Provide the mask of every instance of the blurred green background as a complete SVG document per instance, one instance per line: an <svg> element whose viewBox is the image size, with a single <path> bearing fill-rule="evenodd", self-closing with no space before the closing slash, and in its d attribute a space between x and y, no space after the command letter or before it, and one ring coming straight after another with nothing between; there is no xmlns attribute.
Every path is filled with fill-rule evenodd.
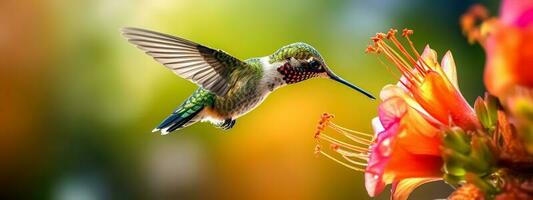
<svg viewBox="0 0 533 200"><path fill-rule="evenodd" d="M125 26L142 27L183 37L213 47L220 48L241 59L267 55L284 45L299 41L309 43L318 49L336 73L376 95L384 85L396 81L374 55L363 54L370 36L393 27L400 29L407 27L415 30L414 40L420 51L427 42L442 56L447 49L452 51L457 64L461 91L470 102L483 93L482 76L485 52L477 45L469 45L462 35L458 22L459 16L477 1L442 0L436 1L402 1L398 0L352 1L345 0L329 1L282 0L260 1L230 0L223 1L207 0L113 0L48 0L3 0L0 4L0 127L2 137L0 141L0 182L2 199L214 199L367 199L363 176L324 157L315 157L313 133L320 115L324 112L336 114L335 122L348 128L371 133L370 121L375 115L379 101L372 101L348 88L327 79L317 79L282 88L274 93L258 108L238 120L235 128L225 132L206 123L198 124L165 137L149 132L198 86L176 76L122 38L118 30ZM427 184L416 190L411 199L445 198L451 190L443 183ZM499 1L482 1L495 15ZM384 192L378 199L388 199L388 192Z"/></svg>

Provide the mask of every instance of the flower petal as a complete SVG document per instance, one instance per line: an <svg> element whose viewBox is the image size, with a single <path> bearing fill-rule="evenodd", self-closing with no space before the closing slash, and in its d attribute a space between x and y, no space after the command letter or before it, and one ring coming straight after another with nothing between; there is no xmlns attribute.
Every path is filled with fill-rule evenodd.
<svg viewBox="0 0 533 200"><path fill-rule="evenodd" d="M533 88L533 57L533 27L527 28L519 28L511 26L500 26L498 29L493 31L486 41L486 51L487 57L484 75L484 82L487 89L490 93L496 96L502 97L515 86L518 85L530 88Z"/></svg>
<svg viewBox="0 0 533 200"><path fill-rule="evenodd" d="M371 123L375 134L377 134L384 131L385 130L378 117L376 117L372 119Z"/></svg>
<svg viewBox="0 0 533 200"><path fill-rule="evenodd" d="M516 26L523 27L529 26L533 24L533 1L529 0L503 0L500 12L500 17L503 23Z"/></svg>
<svg viewBox="0 0 533 200"><path fill-rule="evenodd" d="M431 49L429 45L426 45L422 54L421 53L421 57L425 62L425 64L429 65L430 68L435 69L435 66L438 65L437 54L433 49Z"/></svg>
<svg viewBox="0 0 533 200"><path fill-rule="evenodd" d="M441 156L441 134L440 130L434 127L430 124L418 113L411 108L402 120L401 132L396 139L396 144L402 147L410 153L418 155L424 155Z"/></svg>
<svg viewBox="0 0 533 200"><path fill-rule="evenodd" d="M392 197L390 197L394 200L406 200L412 191L419 186L426 183L441 180L440 178L407 178L409 179L404 179L397 182L393 183L392 188Z"/></svg>
<svg viewBox="0 0 533 200"><path fill-rule="evenodd" d="M378 109L378 113L379 119L382 125L385 129L389 129L390 125L397 124L401 118L405 113L407 109L407 106L403 100L402 101L400 97L391 97L386 100L381 104L379 105Z"/></svg>
<svg viewBox="0 0 533 200"><path fill-rule="evenodd" d="M456 67L451 51L447 51L443 58L442 57L441 64L442 68L445 74L448 78L451 83L459 90L457 77L456 68Z"/></svg>
<svg viewBox="0 0 533 200"><path fill-rule="evenodd" d="M442 173L441 169L443 164L443 161L441 155L436 156L434 155L420 155L414 154L404 147L405 145L397 143L397 141L392 141L394 145L384 171L383 175L385 184L392 183L392 180L399 180L407 178L423 177L430 178L437 178L442 177ZM420 143L417 141L413 141L410 143ZM439 149L439 146L434 147Z"/></svg>
<svg viewBox="0 0 533 200"><path fill-rule="evenodd" d="M391 84L387 85L381 90L380 97L383 101L385 101L390 98L396 97L400 97L401 98L405 101L408 106L414 109L418 112L423 115L426 120L433 123L437 123L437 120L427 113L420 105L409 93L410 92L403 87L404 86L396 85L389 85Z"/></svg>
<svg viewBox="0 0 533 200"><path fill-rule="evenodd" d="M383 87L380 93L380 99L384 101L392 97L398 96L402 96L408 91L406 90L405 90L401 87L397 85L393 85L389 84Z"/></svg>
<svg viewBox="0 0 533 200"><path fill-rule="evenodd" d="M369 195L374 196L380 193L386 185L391 183L395 180L417 177L440 177L442 173L440 170L443 161L441 157L440 146L441 138L439 134L439 130L427 121L421 114L407 104L405 100L400 96L392 96L381 103L379 107L379 121L373 119L373 125L376 132L379 132L369 150L370 154L365 174L365 186Z"/></svg>
<svg viewBox="0 0 533 200"><path fill-rule="evenodd" d="M370 197L374 197L379 194L383 191L386 185L382 180L381 176L377 174L366 172L365 175L365 187Z"/></svg>
<svg viewBox="0 0 533 200"><path fill-rule="evenodd" d="M443 124L449 124L451 122L467 130L475 130L479 125L473 109L464 98L460 92L445 78L436 72L429 72L426 76L424 82L417 88L412 89L411 92L416 100L429 114Z"/></svg>
<svg viewBox="0 0 533 200"><path fill-rule="evenodd" d="M373 197L374 196L382 192L386 184L392 183L392 177L384 177L385 169L388 163L392 149L391 138L394 138L396 133L398 133L399 122L391 125L386 129L378 133L374 144L370 146L369 151L369 157L367 167L365 173L365 186L369 195Z"/></svg>

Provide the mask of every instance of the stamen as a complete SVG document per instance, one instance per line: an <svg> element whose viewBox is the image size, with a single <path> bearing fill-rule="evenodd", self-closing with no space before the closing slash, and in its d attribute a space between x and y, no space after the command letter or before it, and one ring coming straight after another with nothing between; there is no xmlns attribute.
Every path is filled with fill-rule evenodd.
<svg viewBox="0 0 533 200"><path fill-rule="evenodd" d="M353 166L344 162L343 162L328 154L320 150L319 149L319 153L338 163L346 167L356 171L365 172L365 169L357 167L358 166Z"/></svg>
<svg viewBox="0 0 533 200"><path fill-rule="evenodd" d="M365 163L357 161L354 160L349 157L345 156L342 156L344 159L351 163L359 166L366 167L367 165L367 163Z"/></svg>
<svg viewBox="0 0 533 200"><path fill-rule="evenodd" d="M427 64L425 60L421 58L421 56L418 52L414 46L414 45L409 36L415 33L413 32L415 31L408 29L403 29L403 33L402 36L404 36L408 42L412 52L416 55L417 60L420 60L422 63L421 68L422 66L422 71L426 72L430 70L431 70L430 66Z"/></svg>
<svg viewBox="0 0 533 200"><path fill-rule="evenodd" d="M382 40L388 36L384 33L380 32L376 34L376 37L381 40Z"/></svg>
<svg viewBox="0 0 533 200"><path fill-rule="evenodd" d="M357 143L367 146L371 144L372 135L344 128L335 124L329 121L333 118L333 115L332 115L325 113L321 116L321 120L320 120L315 133L315 138L317 139L321 139L321 133L325 130L326 126L328 126L340 133L341 133L346 137ZM330 142L342 144L343 142L335 139L327 135L323 134L323 135L322 139L327 140ZM346 143L344 144L348 145L347 148L355 148L359 150L364 148L357 147Z"/></svg>
<svg viewBox="0 0 533 200"><path fill-rule="evenodd" d="M325 113L321 117L315 134L315 138L320 141L324 141L330 144L331 150L335 152L345 160L336 158L322 150L319 143L315 148L315 154L321 154L338 163L354 170L364 172L367 165L367 161L369 157L368 150L369 147L372 143L373 135L351 130L340 126L331 122L333 115ZM351 140L356 142L356 144L350 144L337 139L323 133L326 127L329 127L339 133L340 133ZM357 146L362 145L364 146Z"/></svg>
<svg viewBox="0 0 533 200"><path fill-rule="evenodd" d="M407 37L414 34L414 31L413 30L404 28L402 31L402 37Z"/></svg>
<svg viewBox="0 0 533 200"><path fill-rule="evenodd" d="M322 132L324 131L327 125L332 118L335 116L327 113L323 113L321 116L321 118L317 126L317 129L315 133L315 138L318 139L321 133Z"/></svg>
<svg viewBox="0 0 533 200"><path fill-rule="evenodd" d="M320 123L325 123L329 122L333 117L334 119L334 115L329 114L327 113L323 113L321 117Z"/></svg>
<svg viewBox="0 0 533 200"><path fill-rule="evenodd" d="M463 32L467 37L469 42L472 43L476 41L480 43L484 47L485 36L482 32L482 26L486 23L491 24L489 17L489 13L487 9L483 6L479 4L471 6L469 10L464 14L460 17L460 22Z"/></svg>
<svg viewBox="0 0 533 200"><path fill-rule="evenodd" d="M390 46L387 43L383 42L387 48L391 50L392 54L393 52L394 54L398 59L399 57L398 61L399 59L404 65L405 66L410 66L410 64L398 53Z"/></svg>
<svg viewBox="0 0 533 200"><path fill-rule="evenodd" d="M365 161L368 159L368 154L367 152L363 153L356 153L348 151L338 148L334 149L334 150L343 156L357 158L362 160Z"/></svg>
<svg viewBox="0 0 533 200"><path fill-rule="evenodd" d="M397 32L397 30L395 29L391 29L393 28L389 29L388 33L387 34L387 39L390 39L391 37L395 37L394 36Z"/></svg>
<svg viewBox="0 0 533 200"><path fill-rule="evenodd" d="M373 142L369 140L363 139L358 137L354 137L354 136L348 133L344 132L343 131L343 135L348 138L355 142L365 145L371 145Z"/></svg>
<svg viewBox="0 0 533 200"><path fill-rule="evenodd" d="M396 46L405 56L420 73L425 74L425 70L422 69L421 66L419 66L415 59L409 54L403 46L397 39L394 34L398 31L394 29L390 29L392 30L390 31L392 34L390 39Z"/></svg>
<svg viewBox="0 0 533 200"><path fill-rule="evenodd" d="M402 35L408 43L409 47L405 47L398 39L396 35L398 31L395 29L390 29L386 34L382 33L378 33L373 37L371 39L374 44L368 47L368 51L372 51L383 52L386 58L393 63L405 78L400 78L400 83L408 89L418 86L422 83L427 73L431 71L435 70L420 54L416 49L410 37L415 31L408 29L402 29ZM393 43L391 45L387 42Z"/></svg>
<svg viewBox="0 0 533 200"><path fill-rule="evenodd" d="M414 31L409 29L404 28L402 32L402 36L407 40L411 48L411 49L416 56L417 58L421 57L420 55L414 46L413 42L410 39L410 35L413 35L414 33Z"/></svg>
<svg viewBox="0 0 533 200"><path fill-rule="evenodd" d="M376 52L376 49L371 45L367 45L369 46L365 49L365 53L372 53Z"/></svg>
<svg viewBox="0 0 533 200"><path fill-rule="evenodd" d="M373 43L376 43L380 41L381 39L377 37L371 37L371 41L372 39Z"/></svg>
<svg viewBox="0 0 533 200"><path fill-rule="evenodd" d="M393 50L383 42L378 42L380 49L385 53L386 57L394 63L399 68L403 75L407 77L407 79L411 82L420 80L416 79L414 75L412 74L410 69L402 64L400 61L398 61L396 57L391 54L394 54L390 51ZM415 84L416 84L416 82L412 83Z"/></svg>
<svg viewBox="0 0 533 200"><path fill-rule="evenodd" d="M374 40L374 45L379 49L387 50L391 53L395 55L398 59L400 61L404 64L406 65L404 66L409 66L409 64L404 60L402 56L401 56L392 48L383 40L383 37L389 38L389 35L385 36L379 36L375 35L377 36L373 38L378 38L378 40Z"/></svg>
<svg viewBox="0 0 533 200"><path fill-rule="evenodd" d="M367 148L357 146L353 145L347 143L336 139L332 137L325 134L321 134L319 138L329 142L333 144L335 144L351 150L358 152L366 152L367 150Z"/></svg>
<svg viewBox="0 0 533 200"><path fill-rule="evenodd" d="M365 136L371 138L373 138L373 135L371 134L361 132L345 128L338 125L332 122L330 122L329 125L334 127L347 132L350 133L356 134L361 136Z"/></svg>
<svg viewBox="0 0 533 200"><path fill-rule="evenodd" d="M321 152L321 147L318 143L315 147L314 154L317 155Z"/></svg>
<svg viewBox="0 0 533 200"><path fill-rule="evenodd" d="M401 76L395 73L395 71L393 71L389 65L385 64L385 62L380 58L382 57L378 57L379 62L386 67L387 71L394 77L397 77L397 79L400 79Z"/></svg>
<svg viewBox="0 0 533 200"><path fill-rule="evenodd" d="M346 137L357 143L365 145L369 145L373 142L368 139L357 136L345 131L334 126L330 126L330 127L338 132L342 133L345 137Z"/></svg>

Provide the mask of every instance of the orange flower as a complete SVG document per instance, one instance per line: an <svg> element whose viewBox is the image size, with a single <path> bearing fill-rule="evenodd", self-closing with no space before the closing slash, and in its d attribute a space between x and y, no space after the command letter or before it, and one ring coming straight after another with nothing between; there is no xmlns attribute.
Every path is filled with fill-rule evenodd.
<svg viewBox="0 0 533 200"><path fill-rule="evenodd" d="M506 95L511 89L517 85L528 88L533 88L533 1L519 0L504 0L501 7L499 19L495 18L488 19L488 14L485 8L479 5L473 7L461 18L464 32L469 36L470 40L477 40L485 49L487 54L484 81L487 88L490 93L496 96ZM484 21L480 27L475 27L474 22L479 19Z"/></svg>
<svg viewBox="0 0 533 200"><path fill-rule="evenodd" d="M332 115L325 114L320 121L316 137L320 142L332 143L332 150L342 156L344 160L338 159L319 147L316 151L352 169L365 172L365 185L369 196L375 196L381 192L387 184L392 184L392 199L406 199L411 191L421 184L442 179L443 174L441 170L443 163L441 147L444 127L458 126L466 130L474 130L480 127L474 111L468 104L458 89L455 65L451 52L447 52L439 65L435 51L427 46L421 56L417 51L410 40L411 30L404 30L403 34L410 46L410 49L405 48L395 36L396 30L392 29L387 34L379 33L371 39L375 43L367 48L367 52L374 52L382 54L398 68L401 73L399 84L385 86L380 93L381 103L378 110L378 116L372 122L375 134L372 138L367 134L343 128L331 122ZM325 127L330 127L350 139L353 143L348 143L334 138L324 133Z"/></svg>
<svg viewBox="0 0 533 200"><path fill-rule="evenodd" d="M396 86L387 86L382 92L382 96L393 93L398 95L387 97L379 107L379 116L373 119L372 123L376 134L370 141L370 135L341 127L331 122L332 115L324 114L318 128L316 138L331 144L331 149L343 157L344 161L336 158L317 146L317 152L322 154L349 168L365 173L365 186L369 195L373 197L381 193L387 184L392 184L392 199L406 199L412 190L422 184L432 181L441 180L443 174L440 170L443 164L440 149L442 138L440 130L433 124L426 120L422 114L406 103L413 100L408 98L403 90ZM350 139L351 143L345 142L323 133L326 127L330 127Z"/></svg>
<svg viewBox="0 0 533 200"><path fill-rule="evenodd" d="M379 132L375 140L376 144L371 146L370 155L365 178L367 190L371 196L381 191L385 184L393 183L393 198L406 198L411 191L418 186L429 181L440 180L443 174L441 170L443 164L441 146L443 136L442 127L458 126L466 130L475 130L480 127L479 122L473 109L467 102L459 91L455 66L452 54L448 50L439 65L436 52L427 46L420 56L409 38L413 31L405 29L402 34L410 46L410 53L395 36L396 30L392 29L386 34L378 33L373 39L374 44L368 48L382 54L392 62L401 73L400 81L396 86L388 85L382 91L380 96L383 101L379 109L379 120L384 130ZM384 152L391 152L387 159L383 156ZM389 148L385 147L390 144Z"/></svg>
<svg viewBox="0 0 533 200"><path fill-rule="evenodd" d="M400 71L402 75L398 84L404 87L407 92L413 97L422 109L417 110L424 110L431 116L443 124L450 125L455 125L467 130L473 130L479 127L479 123L472 108L459 91L456 74L455 65L452 54L448 51L443 58L441 64L438 63L436 52L427 45L421 56L414 47L409 37L414 31L405 29L402 34L406 39L410 45L411 53L404 47L401 44L395 36L396 30L392 29L387 34L379 33L373 39L374 45L368 47L376 52L384 54ZM389 40L392 45L388 44L385 40Z"/></svg>
<svg viewBox="0 0 533 200"><path fill-rule="evenodd" d="M439 129L424 118L422 114L406 102L412 100L399 88L395 86L388 86L381 93L396 93L395 96L386 97L379 107L379 116L373 121L373 125L376 135L374 142L369 149L370 153L367 167L365 173L365 186L370 196L374 196L378 194L382 191L386 184L393 184L393 199L405 199L413 189L420 185L429 181L440 180L442 176L441 168L443 163L440 150L442 136Z"/></svg>

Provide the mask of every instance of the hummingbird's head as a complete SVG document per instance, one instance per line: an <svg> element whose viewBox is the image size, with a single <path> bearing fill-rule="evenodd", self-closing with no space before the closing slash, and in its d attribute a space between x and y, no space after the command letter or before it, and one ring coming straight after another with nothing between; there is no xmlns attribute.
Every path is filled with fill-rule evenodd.
<svg viewBox="0 0 533 200"><path fill-rule="evenodd" d="M269 63L283 63L276 70L281 74L284 81L288 84L297 83L312 78L319 77L328 78L345 85L362 93L372 99L376 99L371 94L352 84L341 78L332 72L332 71L327 65L318 51L310 45L301 42L299 43L294 43L283 47L279 49L273 54L269 56Z"/></svg>

